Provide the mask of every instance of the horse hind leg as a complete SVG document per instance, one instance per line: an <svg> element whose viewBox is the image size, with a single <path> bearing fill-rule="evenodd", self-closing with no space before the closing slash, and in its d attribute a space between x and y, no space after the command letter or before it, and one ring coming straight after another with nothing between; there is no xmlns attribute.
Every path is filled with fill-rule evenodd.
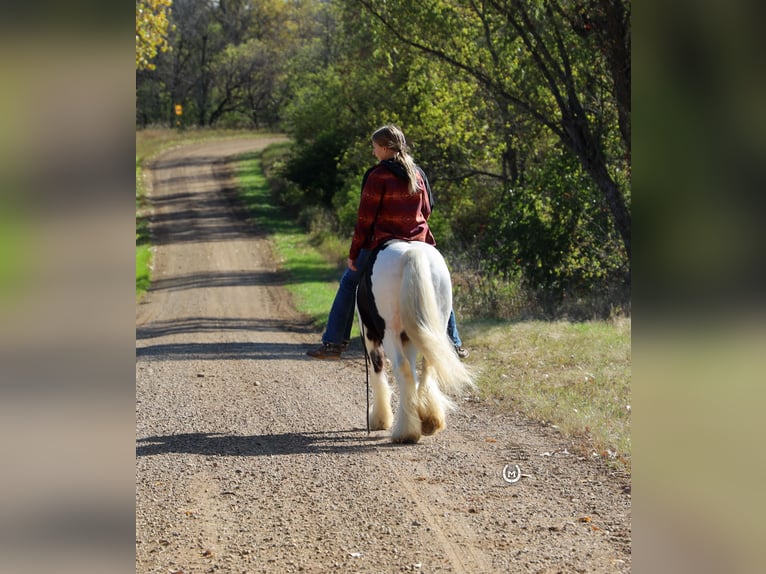
<svg viewBox="0 0 766 574"><path fill-rule="evenodd" d="M448 399L443 395L438 386L434 370L424 360L421 380L418 389L418 399L417 410L420 420L422 434L428 436L435 434L446 427L446 422L445 411L449 404Z"/></svg>
<svg viewBox="0 0 766 574"><path fill-rule="evenodd" d="M393 415L391 405L391 391L385 369L385 358L383 350L381 346L377 345L368 350L373 369L371 376L372 390L372 402L368 415L368 419L370 430L387 430L391 428L393 419Z"/></svg>
<svg viewBox="0 0 766 574"><path fill-rule="evenodd" d="M404 339L403 351L394 360L393 369L399 388L399 407L397 411L396 420L392 434L392 441L396 443L417 443L422 435L420 418L418 412L418 396L415 363L416 350Z"/></svg>

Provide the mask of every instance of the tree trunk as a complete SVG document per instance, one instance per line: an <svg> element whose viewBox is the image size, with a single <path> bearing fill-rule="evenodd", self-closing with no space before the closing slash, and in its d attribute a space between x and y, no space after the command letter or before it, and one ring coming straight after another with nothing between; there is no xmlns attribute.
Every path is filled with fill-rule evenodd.
<svg viewBox="0 0 766 574"><path fill-rule="evenodd" d="M199 84L198 107L198 127L205 127L206 121L208 90L207 55L207 46L208 36L203 34L202 39L202 45L200 63L201 74Z"/></svg>
<svg viewBox="0 0 766 574"><path fill-rule="evenodd" d="M622 193L619 187L609 175L604 163L600 162L591 165L585 164L585 168L604 196L608 205L614 221L617 230L620 234L629 260L631 257L631 215L628 209Z"/></svg>
<svg viewBox="0 0 766 574"><path fill-rule="evenodd" d="M590 176L603 195L609 207L615 226L621 237L629 261L631 257L631 216L627 206L623 192L609 174L603 150L597 138L590 129L588 120L582 108L577 100L573 98L569 103L569 107L561 107L562 119L561 124L564 130L562 140L578 157L583 167Z"/></svg>

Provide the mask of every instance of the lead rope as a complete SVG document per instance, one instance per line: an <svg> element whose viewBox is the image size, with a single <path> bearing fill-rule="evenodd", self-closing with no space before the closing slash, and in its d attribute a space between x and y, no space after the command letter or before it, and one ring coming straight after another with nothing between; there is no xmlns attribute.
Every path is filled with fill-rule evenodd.
<svg viewBox="0 0 766 574"><path fill-rule="evenodd" d="M367 433L369 436L370 432L369 411L370 406L369 401L369 357L365 343L364 324L360 319L360 336L365 360L366 382L366 405L367 409L365 413L365 417Z"/></svg>

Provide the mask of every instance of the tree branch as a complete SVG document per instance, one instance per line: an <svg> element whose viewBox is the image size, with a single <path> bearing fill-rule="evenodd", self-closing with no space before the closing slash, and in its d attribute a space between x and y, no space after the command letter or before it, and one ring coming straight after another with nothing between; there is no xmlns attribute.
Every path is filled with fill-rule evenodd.
<svg viewBox="0 0 766 574"><path fill-rule="evenodd" d="M530 103L510 93L499 83L495 81L488 75L480 70L461 61L441 50L411 39L403 34L391 21L373 7L373 3L366 0L352 0L359 4L371 15L376 19L401 42L409 46L431 55L449 64L473 77L492 92L500 96L513 105L519 108L553 131L557 135L562 138L566 136L556 123L552 121L539 111Z"/></svg>

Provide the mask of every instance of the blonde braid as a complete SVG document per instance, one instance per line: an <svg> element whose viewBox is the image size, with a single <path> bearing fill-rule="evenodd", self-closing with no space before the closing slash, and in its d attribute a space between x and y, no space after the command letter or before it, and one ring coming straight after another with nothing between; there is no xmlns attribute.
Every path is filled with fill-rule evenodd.
<svg viewBox="0 0 766 574"><path fill-rule="evenodd" d="M403 132L397 127L393 125L387 125L380 128L373 134L372 139L380 145L393 150L395 154L393 159L404 167L409 181L409 193L414 194L418 192L417 185L417 169L414 160L410 154Z"/></svg>

